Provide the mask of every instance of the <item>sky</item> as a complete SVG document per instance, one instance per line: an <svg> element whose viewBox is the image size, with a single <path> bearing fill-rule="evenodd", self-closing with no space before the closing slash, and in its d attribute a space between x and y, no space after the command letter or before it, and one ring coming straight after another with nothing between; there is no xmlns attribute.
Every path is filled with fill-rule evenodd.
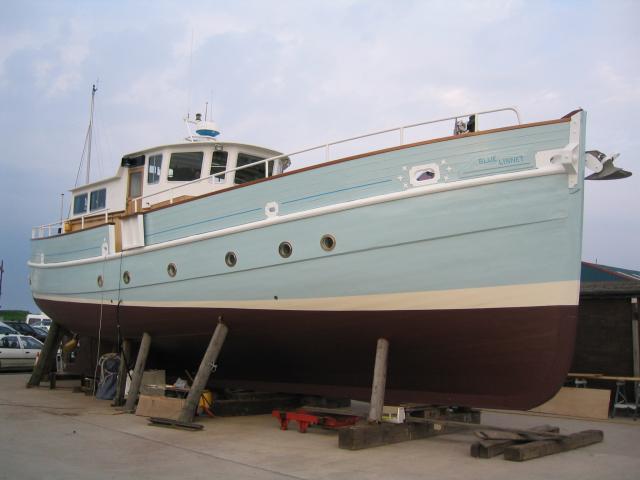
<svg viewBox="0 0 640 480"><path fill-rule="evenodd" d="M27 284L30 227L59 220L63 192L65 214L80 164L89 115L91 85L97 85L91 180L113 175L123 154L154 145L179 141L185 134L183 116L210 108L225 138L288 152L372 131L470 112L516 105L526 123L557 118L579 107L587 111L587 147L621 155L616 164L636 173L623 181L588 182L585 193L583 260L640 270L640 161L640 134L634 130L640 119L640 1L408 1L404 0L246 1L19 1L3 0L0 23L0 254L5 271L0 302L1 308L37 311Z"/></svg>

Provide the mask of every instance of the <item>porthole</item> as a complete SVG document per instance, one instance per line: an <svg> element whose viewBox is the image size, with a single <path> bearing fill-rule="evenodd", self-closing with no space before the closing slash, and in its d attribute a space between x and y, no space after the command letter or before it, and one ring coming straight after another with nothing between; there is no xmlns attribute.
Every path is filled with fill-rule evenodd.
<svg viewBox="0 0 640 480"><path fill-rule="evenodd" d="M279 246L278 251L281 257L286 258L290 257L292 254L293 250L292 245L288 242L281 242Z"/></svg>
<svg viewBox="0 0 640 480"><path fill-rule="evenodd" d="M177 273L177 268L175 264L174 263L170 263L167 267L167 272L170 277L175 277Z"/></svg>
<svg viewBox="0 0 640 480"><path fill-rule="evenodd" d="M334 249L336 244L336 240L334 236L327 234L321 237L320 244L323 250L328 251L330 251Z"/></svg>
<svg viewBox="0 0 640 480"><path fill-rule="evenodd" d="M102 288L104 283L102 275L98 275L97 280L97 285L101 288Z"/></svg>
<svg viewBox="0 0 640 480"><path fill-rule="evenodd" d="M130 274L128 271L125 271L123 274L122 278L125 284L129 284L131 279Z"/></svg>
<svg viewBox="0 0 640 480"><path fill-rule="evenodd" d="M225 256L225 262L229 267L233 267L236 265L237 261L237 257L235 253L233 252L228 252Z"/></svg>
<svg viewBox="0 0 640 480"><path fill-rule="evenodd" d="M415 187L428 185L438 183L440 176L439 166L434 163L415 166L410 169L409 174L410 184Z"/></svg>

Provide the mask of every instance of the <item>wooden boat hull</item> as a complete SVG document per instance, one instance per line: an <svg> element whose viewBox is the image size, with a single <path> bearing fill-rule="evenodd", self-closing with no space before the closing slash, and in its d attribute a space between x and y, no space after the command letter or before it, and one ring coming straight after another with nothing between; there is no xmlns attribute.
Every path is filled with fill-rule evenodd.
<svg viewBox="0 0 640 480"><path fill-rule="evenodd" d="M570 366L574 343L579 289L582 224L585 117L580 111L570 118L404 146L332 162L217 192L191 201L123 218L121 244L115 224L32 241L30 280L35 300L44 312L76 333L107 338L137 338L147 330L153 337L153 348L164 355L167 365L197 364L219 316L223 316L230 330L215 377L215 382L258 389L369 399L377 338L384 337L391 343L387 401L523 409L543 403L559 389ZM335 240L330 248L322 242L328 235ZM282 254L282 244L290 245L289 255Z"/></svg>
<svg viewBox="0 0 640 480"><path fill-rule="evenodd" d="M572 358L578 307L568 306L459 310L348 312L254 311L219 309L121 307L105 305L102 309L102 338L116 340L118 322L122 336L139 338L145 330L152 336L152 351L161 355L166 365L192 367L197 366L220 315L229 327L229 332L219 360L219 367L213 377L214 384L272 391L302 393L369 400L377 337L390 340L389 366L386 402L412 402L492 408L529 409L551 398L563 383ZM97 337L100 317L100 306L39 301L39 306L56 318L66 318L65 326L84 335ZM183 326L176 334L177 321Z"/></svg>

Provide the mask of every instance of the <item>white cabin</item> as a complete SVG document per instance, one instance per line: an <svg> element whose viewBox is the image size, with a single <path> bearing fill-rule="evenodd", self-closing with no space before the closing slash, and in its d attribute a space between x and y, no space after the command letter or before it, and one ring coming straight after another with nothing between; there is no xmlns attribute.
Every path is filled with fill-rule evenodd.
<svg viewBox="0 0 640 480"><path fill-rule="evenodd" d="M138 212L152 208L182 201L236 185L269 177L283 172L290 164L289 158L276 151L248 144L202 139L150 148L125 155L115 176L72 189L72 205L70 219L65 225L65 232L86 227L85 221L94 224L96 220L101 223L114 215Z"/></svg>

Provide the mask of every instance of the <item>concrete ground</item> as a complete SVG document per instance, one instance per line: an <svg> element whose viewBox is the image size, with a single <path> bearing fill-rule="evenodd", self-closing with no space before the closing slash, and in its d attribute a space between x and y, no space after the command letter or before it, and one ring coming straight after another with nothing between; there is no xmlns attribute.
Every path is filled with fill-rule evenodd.
<svg viewBox="0 0 640 480"><path fill-rule="evenodd" d="M337 433L313 428L304 435L294 430L280 431L275 419L267 415L231 418L199 419L206 427L202 432L192 432L149 426L145 418L115 412L109 403L63 389L52 391L45 388L24 389L28 374L2 374L0 378L0 479L130 478L249 479L489 479L636 479L640 470L640 421L620 420L602 422L543 417L538 415L483 412L483 423L523 428L547 423L560 426L561 431L570 433L587 429L604 430L604 442L584 448L523 463L509 462L499 457L492 459L476 459L469 456L469 448L474 439L472 434L455 434L358 451L347 451L337 448Z"/></svg>

